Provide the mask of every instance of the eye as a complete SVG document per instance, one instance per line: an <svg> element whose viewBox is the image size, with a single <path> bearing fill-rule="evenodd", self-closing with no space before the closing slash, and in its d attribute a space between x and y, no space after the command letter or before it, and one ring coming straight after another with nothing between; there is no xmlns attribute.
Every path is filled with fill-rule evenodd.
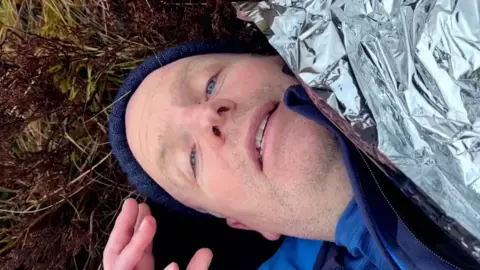
<svg viewBox="0 0 480 270"><path fill-rule="evenodd" d="M207 97L210 97L215 89L215 88L217 81L217 75L216 75L209 79L206 86L206 91Z"/></svg>
<svg viewBox="0 0 480 270"><path fill-rule="evenodd" d="M196 150L197 149L193 148L190 154L190 165L191 165L194 176L196 175Z"/></svg>

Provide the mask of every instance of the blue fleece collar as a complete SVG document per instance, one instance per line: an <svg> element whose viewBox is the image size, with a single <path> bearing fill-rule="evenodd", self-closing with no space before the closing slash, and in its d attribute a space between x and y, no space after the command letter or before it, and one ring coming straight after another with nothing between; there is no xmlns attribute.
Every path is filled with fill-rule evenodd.
<svg viewBox="0 0 480 270"><path fill-rule="evenodd" d="M382 269L386 269L388 264L383 259L369 233L367 228L364 223L360 214L356 201L352 200L347 207L338 222L336 229L335 241L337 245L346 247L349 252L344 255L345 264L348 268L357 269L370 269L375 268Z"/></svg>

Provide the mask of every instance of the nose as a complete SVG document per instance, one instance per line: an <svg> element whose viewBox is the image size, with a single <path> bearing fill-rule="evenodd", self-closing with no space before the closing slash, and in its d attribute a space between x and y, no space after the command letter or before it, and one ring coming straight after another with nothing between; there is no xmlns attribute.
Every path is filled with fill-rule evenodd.
<svg viewBox="0 0 480 270"><path fill-rule="evenodd" d="M190 131L208 140L212 143L222 142L224 139L225 126L231 117L236 108L236 103L228 99L213 99L203 103L191 106L185 110L184 117L187 127Z"/></svg>

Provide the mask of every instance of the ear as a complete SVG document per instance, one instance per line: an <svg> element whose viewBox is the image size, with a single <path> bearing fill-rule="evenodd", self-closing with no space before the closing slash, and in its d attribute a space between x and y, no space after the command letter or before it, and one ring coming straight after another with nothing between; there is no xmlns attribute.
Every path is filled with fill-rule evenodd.
<svg viewBox="0 0 480 270"><path fill-rule="evenodd" d="M243 223L231 218L227 218L227 224L231 227L236 229L249 230L255 231L254 229ZM264 236L267 239L271 241L275 241L279 239L281 235L276 233L271 233L267 232L257 231L258 232Z"/></svg>

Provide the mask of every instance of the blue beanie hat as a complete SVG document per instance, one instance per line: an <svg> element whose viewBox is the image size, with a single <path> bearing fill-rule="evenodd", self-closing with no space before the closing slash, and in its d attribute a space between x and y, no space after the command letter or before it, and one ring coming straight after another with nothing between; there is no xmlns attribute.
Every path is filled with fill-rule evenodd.
<svg viewBox="0 0 480 270"><path fill-rule="evenodd" d="M183 58L198 55L216 53L245 53L268 54L276 54L271 48L263 49L252 45L237 41L205 41L186 43L176 47L167 49L148 58L130 73L119 90L114 100L110 117L108 123L109 139L113 154L117 159L122 170L127 176L130 184L132 184L140 194L145 195L153 203L166 206L169 210L178 211L187 214L197 215L201 216L202 214L185 206L174 199L151 178L142 168L133 155L128 145L125 126L125 116L127 105L132 95L144 79L152 72L170 63Z"/></svg>

